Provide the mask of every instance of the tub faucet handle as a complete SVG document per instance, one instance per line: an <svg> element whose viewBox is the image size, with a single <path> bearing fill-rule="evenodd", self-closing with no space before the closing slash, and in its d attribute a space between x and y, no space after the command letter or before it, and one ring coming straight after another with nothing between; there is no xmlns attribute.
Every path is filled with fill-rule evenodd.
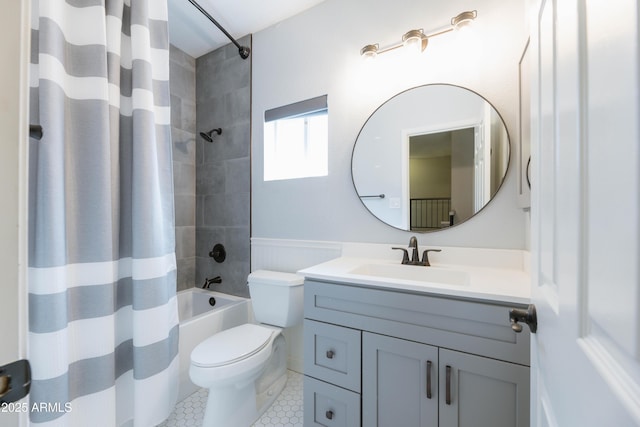
<svg viewBox="0 0 640 427"><path fill-rule="evenodd" d="M217 243L209 253L209 256L213 258L216 262L221 263L226 259L226 251L223 245L219 243Z"/></svg>

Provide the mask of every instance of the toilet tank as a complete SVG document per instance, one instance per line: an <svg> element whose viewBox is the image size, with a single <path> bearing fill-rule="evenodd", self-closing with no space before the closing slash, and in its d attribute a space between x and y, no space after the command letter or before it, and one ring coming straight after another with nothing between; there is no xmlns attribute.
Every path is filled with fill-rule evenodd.
<svg viewBox="0 0 640 427"><path fill-rule="evenodd" d="M296 274L264 270L258 270L249 274L248 281L252 305L256 321L266 324L281 327L289 327L301 322L303 317L303 288L304 278Z"/></svg>

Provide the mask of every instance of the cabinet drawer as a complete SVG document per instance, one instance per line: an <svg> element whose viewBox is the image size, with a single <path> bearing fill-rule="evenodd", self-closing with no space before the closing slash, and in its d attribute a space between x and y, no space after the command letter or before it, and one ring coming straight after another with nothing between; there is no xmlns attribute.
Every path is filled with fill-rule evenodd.
<svg viewBox="0 0 640 427"><path fill-rule="evenodd" d="M320 378L331 383L356 392L360 392L361 376L361 331L310 320L304 320L304 368L305 374L316 378Z"/></svg>
<svg viewBox="0 0 640 427"><path fill-rule="evenodd" d="M333 385L305 376L304 381L304 426L349 427L360 426L360 395Z"/></svg>

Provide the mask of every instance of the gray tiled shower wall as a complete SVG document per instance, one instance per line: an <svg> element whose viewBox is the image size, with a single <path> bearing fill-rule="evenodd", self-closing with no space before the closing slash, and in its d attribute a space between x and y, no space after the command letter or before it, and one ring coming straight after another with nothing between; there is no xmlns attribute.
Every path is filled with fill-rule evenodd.
<svg viewBox="0 0 640 427"><path fill-rule="evenodd" d="M232 43L200 57L196 61L196 122L198 131L208 131L214 128L222 128L222 135L213 134L213 142L209 143L198 135L196 139L196 233L195 244L196 260L195 277L196 285L200 285L208 278L221 276L223 283L211 286L217 291L240 296L249 296L246 279L250 271L250 145L251 89L251 56L244 61L239 55L237 49ZM218 263L208 255L216 243L224 244L227 254L224 263ZM238 39L241 45L251 47L251 35Z"/></svg>
<svg viewBox="0 0 640 427"><path fill-rule="evenodd" d="M248 296L246 278L250 271L250 134L251 56L246 61L239 57L236 46L228 45L195 59L171 45L171 93L174 178L176 219L176 253L178 265L178 290L201 285L206 279L221 275L222 283L211 287L215 290L241 296ZM223 263L217 263L208 255L215 243L223 243L228 255ZM213 128L222 128L222 135L213 134L214 143L205 142L198 134ZM240 44L251 46L251 35L239 40Z"/></svg>
<svg viewBox="0 0 640 427"><path fill-rule="evenodd" d="M192 287L195 283L196 261L195 241L196 229L196 141L196 81L195 76L196 60L171 44L170 49L170 82L174 180L176 235L176 254L178 271L177 278L177 291Z"/></svg>

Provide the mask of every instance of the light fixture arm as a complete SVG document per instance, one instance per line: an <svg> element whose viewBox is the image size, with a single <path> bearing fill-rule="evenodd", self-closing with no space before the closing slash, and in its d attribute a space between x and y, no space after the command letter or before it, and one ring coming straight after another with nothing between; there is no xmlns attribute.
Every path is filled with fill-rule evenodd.
<svg viewBox="0 0 640 427"><path fill-rule="evenodd" d="M444 34L454 31L456 29L453 27L448 25L448 26L442 28L438 30L436 30L426 35L428 37L426 38L431 38Z"/></svg>

